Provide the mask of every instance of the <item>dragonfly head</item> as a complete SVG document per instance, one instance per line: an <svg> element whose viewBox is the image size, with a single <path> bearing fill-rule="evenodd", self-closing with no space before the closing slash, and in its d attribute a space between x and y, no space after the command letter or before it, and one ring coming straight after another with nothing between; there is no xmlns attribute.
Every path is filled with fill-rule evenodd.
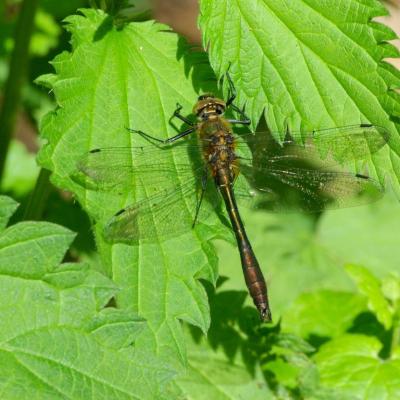
<svg viewBox="0 0 400 400"><path fill-rule="evenodd" d="M197 115L200 120L206 120L213 116L220 116L225 112L226 104L223 100L216 97L210 93L206 93L199 96L198 101L195 105L193 109L193 113Z"/></svg>

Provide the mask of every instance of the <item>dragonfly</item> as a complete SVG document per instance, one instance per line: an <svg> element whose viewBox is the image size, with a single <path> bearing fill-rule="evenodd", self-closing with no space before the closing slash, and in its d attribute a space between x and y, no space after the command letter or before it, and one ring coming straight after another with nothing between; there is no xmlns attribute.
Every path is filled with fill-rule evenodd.
<svg viewBox="0 0 400 400"><path fill-rule="evenodd" d="M208 93L200 95L193 109L196 122L181 114L182 106L178 104L172 116L183 122L188 127L171 138L163 140L140 130L128 129L132 133L139 135L152 143L146 146L97 148L85 154L78 162L77 169L84 177L86 185L94 190L118 191L122 188L128 188L144 198L118 211L104 227L104 237L111 242L136 243L147 240L151 241L184 233L200 222L206 222L210 210L225 207L238 246L245 282L262 321L272 321L266 282L259 263L249 239L237 204L279 212L295 211L318 212L327 209L354 206L379 199L383 193L381 185L369 176L345 171L340 164L365 159L385 146L389 138L389 133L385 128L370 124L361 124L304 132L287 132L282 141L277 141L274 134L263 132L234 135L232 125L250 126L252 120L235 104L236 92L232 79L227 71L228 93L226 101ZM228 118L224 114L229 109L237 118Z"/></svg>

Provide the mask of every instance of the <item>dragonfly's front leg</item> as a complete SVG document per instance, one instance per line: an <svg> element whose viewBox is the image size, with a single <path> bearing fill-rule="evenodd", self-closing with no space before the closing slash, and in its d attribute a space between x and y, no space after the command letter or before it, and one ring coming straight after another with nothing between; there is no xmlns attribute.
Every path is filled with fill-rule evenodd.
<svg viewBox="0 0 400 400"><path fill-rule="evenodd" d="M146 138L157 142L163 144L168 144L172 143L181 138L188 135L196 130L196 127L192 127L170 138L163 140L150 135L140 130L130 129L132 128L127 128L130 132L137 133Z"/></svg>
<svg viewBox="0 0 400 400"><path fill-rule="evenodd" d="M181 114L180 115L180 110L184 107L178 103L176 103L176 109L173 114L171 118L171 119L175 117L179 119L188 125L192 127L195 127L196 124L190 120L186 117Z"/></svg>
<svg viewBox="0 0 400 400"><path fill-rule="evenodd" d="M177 107L173 114L171 118L175 117L181 120L191 127L187 129L170 138L164 140L157 138L142 131L129 128L126 128L131 132L137 133L146 138L157 142L163 144L167 144L172 143L181 138L188 135L193 132L197 129L197 125L191 121L187 118L180 114L182 107L178 102Z"/></svg>

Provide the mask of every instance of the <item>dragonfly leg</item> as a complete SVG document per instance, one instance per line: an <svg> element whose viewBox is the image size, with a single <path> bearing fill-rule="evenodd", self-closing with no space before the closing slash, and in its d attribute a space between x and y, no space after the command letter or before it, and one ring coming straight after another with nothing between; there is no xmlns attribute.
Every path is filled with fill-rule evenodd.
<svg viewBox="0 0 400 400"><path fill-rule="evenodd" d="M242 120L237 119L233 119L229 120L228 121L233 124L237 124L250 125L251 121L249 117L245 114L245 107L243 107L243 110L239 109L233 102L235 99L237 94L236 89L233 82L231 76L227 70L226 75L229 87L228 92L228 99L226 102L226 107L230 107L239 114L242 119ZM229 64L228 71L229 69L230 65Z"/></svg>
<svg viewBox="0 0 400 400"><path fill-rule="evenodd" d="M195 123L190 120L181 114L180 115L180 111L183 107L178 102L176 105L176 109L173 114L171 118L171 119L175 117L179 119L188 125L193 127L194 125L195 127Z"/></svg>
<svg viewBox="0 0 400 400"><path fill-rule="evenodd" d="M208 177L208 171L209 170L205 169L204 173L201 179L201 191L200 196L197 203L196 208L195 216L193 221L192 228L194 228L197 221L200 209L204 196L205 190L206 192Z"/></svg>
<svg viewBox="0 0 400 400"><path fill-rule="evenodd" d="M237 106L232 103L231 102L230 106L233 110L237 112L243 119L228 119L229 122L233 124L251 125L251 121L250 119L245 113L245 108L242 109L244 110L240 110Z"/></svg>
<svg viewBox="0 0 400 400"><path fill-rule="evenodd" d="M182 132L181 132L174 136L165 140L160 139L150 135L140 130L130 129L132 128L127 128L130 132L137 133L146 138L157 142L163 144L167 144L172 143L181 138L188 135L196 130L196 127L194 126Z"/></svg>
<svg viewBox="0 0 400 400"><path fill-rule="evenodd" d="M233 82L231 77L228 71L230 67L230 64L226 72L226 76L228 83L229 88L228 91L228 98L226 102L226 105L227 107L231 105L235 99L237 94L236 89Z"/></svg>

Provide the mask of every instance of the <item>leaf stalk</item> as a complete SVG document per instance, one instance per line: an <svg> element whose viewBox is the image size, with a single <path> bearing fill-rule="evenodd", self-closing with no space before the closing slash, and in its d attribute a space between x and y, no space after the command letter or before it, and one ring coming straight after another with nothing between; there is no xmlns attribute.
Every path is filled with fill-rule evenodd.
<svg viewBox="0 0 400 400"><path fill-rule="evenodd" d="M9 146L15 126L18 109L20 104L22 87L27 74L29 55L29 46L34 24L34 19L38 3L38 0L23 0L20 12L15 28L15 33L14 37L15 41L14 48L11 55L8 77L5 85L4 94L4 101L0 111L0 182L4 174L5 163L8 152Z"/></svg>
<svg viewBox="0 0 400 400"><path fill-rule="evenodd" d="M37 179L35 187L33 191L30 196L29 200L24 213L23 220L33 220L37 221L42 219L44 208L47 203L47 200L52 189L49 179L50 175L50 171L42 168Z"/></svg>

